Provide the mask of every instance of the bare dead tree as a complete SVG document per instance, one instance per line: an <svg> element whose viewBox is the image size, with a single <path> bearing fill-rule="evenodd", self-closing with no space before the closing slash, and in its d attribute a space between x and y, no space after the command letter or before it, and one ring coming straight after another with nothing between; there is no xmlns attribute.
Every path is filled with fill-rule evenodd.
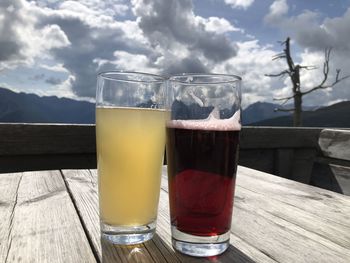
<svg viewBox="0 0 350 263"><path fill-rule="evenodd" d="M317 90L329 88L333 87L340 82L350 77L349 75L342 77L340 75L341 69L336 69L336 74L335 78L333 82L327 84L330 69L329 64L331 52L332 48L325 48L325 58L323 66L323 78L320 84L308 89L306 92L301 90L300 76L300 72L302 69L309 70L316 69L316 66L303 66L298 64L294 64L291 54L290 49L290 38L288 37L285 41L281 42L281 45L285 45L283 52L278 54L273 57L273 60L282 59L286 59L288 69L282 71L276 74L266 74L266 76L273 77L278 77L289 76L292 83L292 95L287 97L279 98L273 98L277 101L282 101L281 106L285 105L289 100L294 99L294 107L289 109L283 108L277 108L276 111L286 111L293 112L293 125L297 127L302 126L302 98L306 95Z"/></svg>

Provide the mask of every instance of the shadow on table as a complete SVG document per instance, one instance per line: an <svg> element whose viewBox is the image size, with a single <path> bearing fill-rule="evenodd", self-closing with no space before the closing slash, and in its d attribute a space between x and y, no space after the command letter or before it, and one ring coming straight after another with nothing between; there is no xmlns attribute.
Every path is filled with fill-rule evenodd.
<svg viewBox="0 0 350 263"><path fill-rule="evenodd" d="M143 244L128 246L124 246L114 245L103 239L101 239L102 255L102 263L121 262L133 262L137 263L158 262L206 262L223 263L227 262L240 263L255 262L239 250L231 245L226 252L219 256L204 258L196 258L184 255L173 250L174 249L156 234L153 239Z"/></svg>

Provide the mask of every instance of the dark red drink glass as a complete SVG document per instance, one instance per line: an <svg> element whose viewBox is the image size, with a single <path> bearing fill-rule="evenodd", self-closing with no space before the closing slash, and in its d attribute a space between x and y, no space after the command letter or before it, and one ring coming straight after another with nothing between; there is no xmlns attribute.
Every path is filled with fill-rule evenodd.
<svg viewBox="0 0 350 263"><path fill-rule="evenodd" d="M238 76L211 74L186 74L171 77L169 81L169 92L171 117L167 124L167 156L170 210L172 230L172 243L175 249L183 253L194 256L211 256L223 253L229 245L229 240L233 207L235 183L238 155L240 126L240 108L241 94L240 90L241 80Z"/></svg>

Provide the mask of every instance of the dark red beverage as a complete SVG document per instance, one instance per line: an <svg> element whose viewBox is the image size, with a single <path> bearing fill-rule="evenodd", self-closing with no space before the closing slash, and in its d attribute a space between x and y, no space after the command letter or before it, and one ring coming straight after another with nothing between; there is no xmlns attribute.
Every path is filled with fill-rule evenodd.
<svg viewBox="0 0 350 263"><path fill-rule="evenodd" d="M168 127L167 130L167 153L171 222L179 231L198 236L211 236L224 234L230 230L231 222L237 162L238 158L239 131L222 131L196 130Z"/></svg>

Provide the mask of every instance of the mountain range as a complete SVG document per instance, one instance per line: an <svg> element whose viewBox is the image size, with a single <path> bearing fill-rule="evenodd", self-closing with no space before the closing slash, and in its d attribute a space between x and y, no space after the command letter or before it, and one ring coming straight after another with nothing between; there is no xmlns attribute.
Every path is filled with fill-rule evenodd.
<svg viewBox="0 0 350 263"><path fill-rule="evenodd" d="M350 101L344 101L325 107L319 108L315 110L303 112L303 127L331 127L346 128L350 128ZM261 120L247 124L250 126L283 126L287 127L293 125L293 119L292 115L286 115L288 116L283 116Z"/></svg>
<svg viewBox="0 0 350 263"><path fill-rule="evenodd" d="M42 97L37 95L24 93L17 93L4 88L0 88L0 122L7 123L71 123L90 124L95 123L95 104L90 102L76 100L65 98L59 98L55 96ZM304 107L303 118L303 122L304 126L315 127L346 127L350 128L350 101L346 101L322 108L310 107ZM273 110L279 106L277 104L262 102L257 102L248 106L242 113L242 121L243 125L262 126L292 126L292 115L288 112L276 112Z"/></svg>
<svg viewBox="0 0 350 263"><path fill-rule="evenodd" d="M7 89L0 88L0 122L21 123L75 123L86 124L95 123L95 104L89 102L63 98L59 98L55 96L45 96L41 97L37 95L24 93L17 93Z"/></svg>
<svg viewBox="0 0 350 263"><path fill-rule="evenodd" d="M273 118L285 116L290 116L291 114L290 112L280 111L275 111L275 109L280 108L280 105L266 102L257 102L250 105L244 110L243 109L242 118L242 122L244 125L254 123L256 123L260 121ZM303 106L303 110L306 111L310 111L315 110L319 107L311 106ZM288 104L283 107L287 109L292 108L292 104Z"/></svg>

